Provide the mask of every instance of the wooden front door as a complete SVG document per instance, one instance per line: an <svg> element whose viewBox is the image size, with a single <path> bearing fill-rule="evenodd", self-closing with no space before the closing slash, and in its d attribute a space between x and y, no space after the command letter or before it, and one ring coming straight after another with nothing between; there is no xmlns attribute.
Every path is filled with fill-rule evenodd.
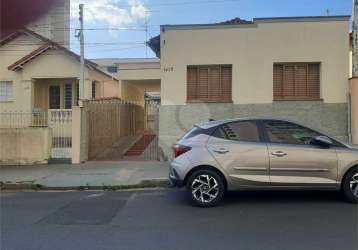
<svg viewBox="0 0 358 250"><path fill-rule="evenodd" d="M61 107L61 90L60 86L50 86L49 89L49 108L52 109L60 109Z"/></svg>

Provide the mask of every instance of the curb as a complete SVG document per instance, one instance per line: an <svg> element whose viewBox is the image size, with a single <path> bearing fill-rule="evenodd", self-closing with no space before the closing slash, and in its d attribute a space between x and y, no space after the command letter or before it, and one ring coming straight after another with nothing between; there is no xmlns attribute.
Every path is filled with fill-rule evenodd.
<svg viewBox="0 0 358 250"><path fill-rule="evenodd" d="M169 187L169 180L165 179L153 179L151 180L144 180L137 184L127 185L111 185L93 186L89 185L83 186L78 186L56 187L50 187L39 184L27 183L6 183L0 182L0 190L25 190L48 191L62 191L77 190L81 191L88 190L102 190L106 191L127 190L134 189L157 188L165 188Z"/></svg>

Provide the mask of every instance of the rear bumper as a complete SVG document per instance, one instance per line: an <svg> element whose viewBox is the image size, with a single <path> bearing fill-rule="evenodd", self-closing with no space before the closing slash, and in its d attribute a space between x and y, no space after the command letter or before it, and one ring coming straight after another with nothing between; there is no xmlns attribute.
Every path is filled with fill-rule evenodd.
<svg viewBox="0 0 358 250"><path fill-rule="evenodd" d="M173 166L173 164L170 168L169 177L170 185L173 187L183 187L184 185L184 180L181 179L178 173Z"/></svg>
<svg viewBox="0 0 358 250"><path fill-rule="evenodd" d="M177 179L174 177L170 175L169 174L169 178L170 186L173 187L182 187L184 186L184 182L181 180Z"/></svg>

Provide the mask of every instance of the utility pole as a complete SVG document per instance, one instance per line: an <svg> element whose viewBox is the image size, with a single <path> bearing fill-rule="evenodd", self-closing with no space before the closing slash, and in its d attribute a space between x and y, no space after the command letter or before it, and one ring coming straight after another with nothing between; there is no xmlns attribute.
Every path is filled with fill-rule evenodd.
<svg viewBox="0 0 358 250"><path fill-rule="evenodd" d="M82 102L81 102L84 98L84 85L85 87L84 80L85 82L84 75L84 28L83 9L84 5L83 4L79 4L79 13L80 29L79 33L80 39L80 71L79 90L79 100L80 106L82 106Z"/></svg>
<svg viewBox="0 0 358 250"><path fill-rule="evenodd" d="M352 13L352 77L358 77L358 26L357 28L358 22L358 0L353 0Z"/></svg>

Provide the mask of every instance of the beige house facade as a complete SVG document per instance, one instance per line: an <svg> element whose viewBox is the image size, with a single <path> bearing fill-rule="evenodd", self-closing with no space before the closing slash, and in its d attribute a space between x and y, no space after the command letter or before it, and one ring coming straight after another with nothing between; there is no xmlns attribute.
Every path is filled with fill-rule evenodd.
<svg viewBox="0 0 358 250"><path fill-rule="evenodd" d="M28 29L25 29L14 33L0 42L0 86L1 90L0 105L0 112L8 112L12 111L21 112L46 111L49 109L70 109L77 104L78 100L79 62L79 56L60 45ZM113 97L120 98L120 89L118 80L114 77L98 68L96 64L90 61L86 60L85 75L85 86L84 95L86 99L93 99Z"/></svg>
<svg viewBox="0 0 358 250"><path fill-rule="evenodd" d="M78 112L73 116L73 110L79 110L79 89L80 57L65 47L29 29L22 29L0 40L0 141L9 141L8 145L0 147L0 164L23 164L46 163L51 159L64 159L68 161L79 152L76 142L80 141L81 135L76 129L74 134L73 129L79 126L71 121L78 121ZM101 70L93 61L85 60L84 82L84 100L95 100L108 99L119 102L121 95L120 83L113 75ZM30 141L33 143L23 144Z"/></svg>
<svg viewBox="0 0 358 250"><path fill-rule="evenodd" d="M216 24L182 25L161 25L160 44L161 70L161 98L159 140L165 157L169 157L171 145L191 127L195 124L211 119L221 119L245 116L272 116L292 119L344 139L348 138L347 103L349 68L349 16L328 16L323 17L301 17L259 18L248 21L238 19Z"/></svg>

